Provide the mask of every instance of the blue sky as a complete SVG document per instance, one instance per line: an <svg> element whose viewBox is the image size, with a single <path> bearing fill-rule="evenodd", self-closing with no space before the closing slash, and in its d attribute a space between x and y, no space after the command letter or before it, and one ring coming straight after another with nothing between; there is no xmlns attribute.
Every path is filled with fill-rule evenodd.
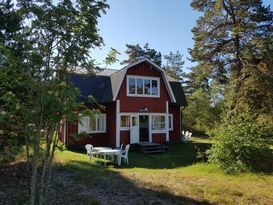
<svg viewBox="0 0 273 205"><path fill-rule="evenodd" d="M147 41L151 47L159 51L163 54L167 54L171 51L174 52L178 50L183 54L185 62L184 68L190 67L193 64L186 58L189 58L188 49L193 46L192 34L191 30L195 25L196 20L200 14L192 9L190 5L191 0L111 0L107 0L111 8L107 10L107 14L102 16L99 20L98 26L100 30L100 33L104 40L105 45L100 48L93 51L92 56L98 63L102 63L103 59L105 58L111 47L117 49L122 55L119 56L120 61L126 59L124 52L126 49L125 44L135 44L139 43L142 47ZM123 67L118 63L117 63L107 67L110 68L114 68L119 69ZM263 0L264 4L273 6L272 0Z"/></svg>

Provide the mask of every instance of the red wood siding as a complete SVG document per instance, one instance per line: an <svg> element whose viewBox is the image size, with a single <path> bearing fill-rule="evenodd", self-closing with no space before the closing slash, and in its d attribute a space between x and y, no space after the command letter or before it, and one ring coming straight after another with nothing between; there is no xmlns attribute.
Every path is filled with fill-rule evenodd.
<svg viewBox="0 0 273 205"><path fill-rule="evenodd" d="M83 138L79 140L76 140L72 137L76 134L78 134L78 124L69 122L68 125L68 140L67 144L68 146L73 145L80 145L91 144L95 146L108 146L115 147L115 143L116 137L115 139L116 131L116 104L114 103L104 104L105 110L101 112L106 113L106 133L91 133L86 137Z"/></svg>
<svg viewBox="0 0 273 205"><path fill-rule="evenodd" d="M181 128L180 111L180 107L177 105L169 105L169 113L172 114L173 114L173 131L170 131L169 137L170 141L178 141L180 140L181 132Z"/></svg>
<svg viewBox="0 0 273 205"><path fill-rule="evenodd" d="M161 144L165 142L166 142L166 134L164 133L157 133L159 134L154 133L153 135L152 133L152 142L156 143L160 143Z"/></svg>
<svg viewBox="0 0 273 205"><path fill-rule="evenodd" d="M121 131L120 134L120 144L124 144L125 145L130 143L130 131Z"/></svg>
<svg viewBox="0 0 273 205"><path fill-rule="evenodd" d="M123 81L117 97L120 101L120 112L139 112L139 110L145 108L143 107L147 107L149 112L165 113L166 111L166 101L170 102L170 98L163 80L161 72L149 64L145 62L141 63L128 69L125 77ZM144 97L137 97L127 96L127 75L132 75L158 77L160 78L160 98Z"/></svg>
<svg viewBox="0 0 273 205"><path fill-rule="evenodd" d="M108 134L107 140L108 138L107 143L114 147L115 147L116 143L116 103L115 102L107 104L106 108L107 118L106 124L107 128L107 136Z"/></svg>

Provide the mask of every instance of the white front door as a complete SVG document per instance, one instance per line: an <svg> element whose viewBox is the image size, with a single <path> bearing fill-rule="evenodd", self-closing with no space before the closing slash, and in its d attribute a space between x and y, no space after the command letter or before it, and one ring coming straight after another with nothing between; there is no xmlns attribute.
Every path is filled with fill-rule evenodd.
<svg viewBox="0 0 273 205"><path fill-rule="evenodd" d="M138 115L134 115L134 114L130 116L130 122L131 120L130 127L130 142L131 144L135 143L139 143L139 124Z"/></svg>

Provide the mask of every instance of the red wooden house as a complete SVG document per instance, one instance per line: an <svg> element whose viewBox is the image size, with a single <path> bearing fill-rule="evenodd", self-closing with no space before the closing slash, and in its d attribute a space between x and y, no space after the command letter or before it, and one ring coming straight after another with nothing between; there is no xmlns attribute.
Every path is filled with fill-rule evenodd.
<svg viewBox="0 0 273 205"><path fill-rule="evenodd" d="M142 142L152 142L161 143L169 141L179 141L181 134L181 124L182 120L181 113L181 108L185 107L187 104L181 83L166 75L165 71L154 63L147 59L143 59L120 70L105 70L94 76L88 76L81 74L73 74L71 77L72 84L80 89L81 93L79 100L83 100L83 97L91 95L97 99L98 103L104 106L100 113L91 118L87 117L83 117L80 123L65 122L61 136L62 141L67 145L82 145L89 143L96 145L106 145L114 147L118 147L122 144L132 144ZM82 132L86 132L89 136L77 141L73 139L73 135Z"/></svg>

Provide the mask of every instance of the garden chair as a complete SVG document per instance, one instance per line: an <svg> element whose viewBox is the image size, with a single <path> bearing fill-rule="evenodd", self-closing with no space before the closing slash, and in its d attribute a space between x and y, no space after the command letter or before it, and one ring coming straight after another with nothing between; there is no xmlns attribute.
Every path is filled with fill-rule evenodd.
<svg viewBox="0 0 273 205"><path fill-rule="evenodd" d="M189 137L189 131L186 131L184 136L185 140L185 142L188 142L189 140L188 135Z"/></svg>
<svg viewBox="0 0 273 205"><path fill-rule="evenodd" d="M85 148L87 152L87 156L88 155L90 160L91 160L93 156L93 151L92 153L93 146L91 144L87 144L86 143Z"/></svg>
<svg viewBox="0 0 273 205"><path fill-rule="evenodd" d="M121 162L123 157L124 160L124 164L125 163L128 165L129 164L128 155L129 150L130 146L130 144L128 144L125 146L125 150L120 153L119 153L121 158Z"/></svg>
<svg viewBox="0 0 273 205"><path fill-rule="evenodd" d="M188 141L192 140L191 139L192 134L193 133L189 132L188 137Z"/></svg>

